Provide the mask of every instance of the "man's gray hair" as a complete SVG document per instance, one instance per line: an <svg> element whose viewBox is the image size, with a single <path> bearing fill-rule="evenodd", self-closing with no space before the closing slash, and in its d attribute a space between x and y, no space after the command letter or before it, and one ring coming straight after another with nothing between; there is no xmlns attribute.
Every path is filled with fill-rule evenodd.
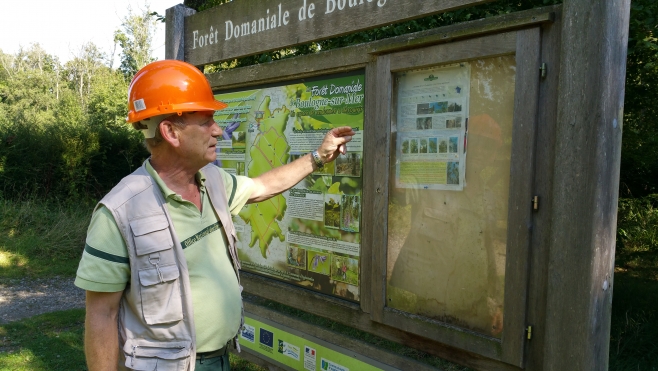
<svg viewBox="0 0 658 371"><path fill-rule="evenodd" d="M166 114L164 115L156 116L132 124L135 129L142 131L145 137L144 144L149 153L152 153L153 149L159 147L164 141L159 128L161 123L166 119L179 129L185 128L186 123L182 115L174 114Z"/></svg>

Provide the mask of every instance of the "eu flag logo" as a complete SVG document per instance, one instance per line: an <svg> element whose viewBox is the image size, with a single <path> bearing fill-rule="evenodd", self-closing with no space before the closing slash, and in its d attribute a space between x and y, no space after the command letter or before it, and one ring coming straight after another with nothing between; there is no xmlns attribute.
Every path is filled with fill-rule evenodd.
<svg viewBox="0 0 658 371"><path fill-rule="evenodd" d="M260 330L260 343L269 347L273 347L273 333L269 331L262 328Z"/></svg>

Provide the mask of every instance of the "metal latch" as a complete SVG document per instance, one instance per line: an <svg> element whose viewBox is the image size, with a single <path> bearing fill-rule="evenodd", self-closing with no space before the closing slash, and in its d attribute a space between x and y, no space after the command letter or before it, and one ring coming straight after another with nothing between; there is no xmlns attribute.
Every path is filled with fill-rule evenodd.
<svg viewBox="0 0 658 371"><path fill-rule="evenodd" d="M532 326L527 326L526 330L527 336L527 338L529 341L532 337Z"/></svg>
<svg viewBox="0 0 658 371"><path fill-rule="evenodd" d="M535 195L532 200L533 208L533 210L538 210L538 196Z"/></svg>
<svg viewBox="0 0 658 371"><path fill-rule="evenodd" d="M547 67L546 63L542 63L540 67L540 74L541 78L546 78L547 74Z"/></svg>

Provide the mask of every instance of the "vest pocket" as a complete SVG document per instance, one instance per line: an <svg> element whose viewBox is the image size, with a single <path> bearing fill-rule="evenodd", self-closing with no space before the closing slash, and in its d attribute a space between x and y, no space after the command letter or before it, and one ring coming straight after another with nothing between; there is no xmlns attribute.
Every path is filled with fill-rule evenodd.
<svg viewBox="0 0 658 371"><path fill-rule="evenodd" d="M164 214L157 214L145 218L137 219L130 221L131 231L132 229L135 244L136 254L140 256L173 248L173 241L169 229L169 222Z"/></svg>
<svg viewBox="0 0 658 371"><path fill-rule="evenodd" d="M125 365L128 369L143 371L150 371L154 370L163 371L183 371L187 369L191 348L189 344L171 343L150 343L139 345L133 345L126 343L124 347L124 353L126 358Z"/></svg>
<svg viewBox="0 0 658 371"><path fill-rule="evenodd" d="M180 290L180 280L178 279L180 275L178 267L175 264L166 266L156 266L152 268L140 270L139 274L142 309L145 322L150 325L179 321L183 319L182 302Z"/></svg>

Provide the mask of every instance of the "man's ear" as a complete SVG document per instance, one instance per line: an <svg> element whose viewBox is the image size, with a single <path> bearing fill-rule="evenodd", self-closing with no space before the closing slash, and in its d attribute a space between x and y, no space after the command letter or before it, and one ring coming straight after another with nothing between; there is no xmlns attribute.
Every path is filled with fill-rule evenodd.
<svg viewBox="0 0 658 371"><path fill-rule="evenodd" d="M172 147L176 147L180 146L180 132L178 128L169 120L165 119L160 124L158 129L164 141L168 142Z"/></svg>

